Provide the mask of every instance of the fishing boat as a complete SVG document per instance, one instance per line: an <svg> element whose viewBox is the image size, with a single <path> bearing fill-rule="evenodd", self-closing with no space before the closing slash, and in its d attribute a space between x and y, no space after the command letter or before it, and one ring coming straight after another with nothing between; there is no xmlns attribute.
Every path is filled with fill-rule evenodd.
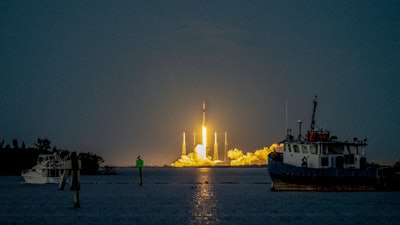
<svg viewBox="0 0 400 225"><path fill-rule="evenodd" d="M37 159L37 163L32 169L26 170L21 172L21 174L25 182L25 183L36 184L59 183L60 183L62 173L64 169L63 162L58 154L40 154Z"/></svg>
<svg viewBox="0 0 400 225"><path fill-rule="evenodd" d="M386 170L382 168L369 168L367 162L366 148L367 144L367 139L360 140L356 137L351 141L339 141L336 136L332 136L328 130L315 130L315 113L317 105L317 95L313 103L313 110L311 124L310 128L305 137L301 134L301 122L299 119L299 134L297 138L291 135L291 130L288 129L286 137L281 143L283 146L282 150L273 152L268 155L268 169L272 182L271 190L282 191L373 191L383 188L387 182Z"/></svg>

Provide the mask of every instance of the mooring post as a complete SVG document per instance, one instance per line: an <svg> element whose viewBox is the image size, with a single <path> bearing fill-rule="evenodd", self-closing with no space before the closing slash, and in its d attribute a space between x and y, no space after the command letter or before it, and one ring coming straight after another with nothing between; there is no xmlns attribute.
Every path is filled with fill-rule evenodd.
<svg viewBox="0 0 400 225"><path fill-rule="evenodd" d="M69 155L64 158L64 169L61 179L58 189L59 190L64 190L67 179L70 173L70 169L67 169L68 166L66 165L67 161L70 162L70 158Z"/></svg>
<svg viewBox="0 0 400 225"><path fill-rule="evenodd" d="M76 152L72 152L69 157L68 160L64 160L64 172L60 183L58 188L59 190L63 190L65 186L67 178L71 173L71 185L70 190L74 192L74 207L76 208L80 208L79 194L80 186L80 171L81 163L78 159Z"/></svg>
<svg viewBox="0 0 400 225"><path fill-rule="evenodd" d="M71 155L72 173L71 175L72 179L71 184L71 188L70 188L74 193L74 207L76 208L80 208L79 194L80 186L80 175L78 158L77 157L76 152L72 152Z"/></svg>
<svg viewBox="0 0 400 225"><path fill-rule="evenodd" d="M142 168L144 164L144 161L140 158L140 154L137 158L136 162L136 166L139 170L139 185L141 186L143 185L142 178Z"/></svg>

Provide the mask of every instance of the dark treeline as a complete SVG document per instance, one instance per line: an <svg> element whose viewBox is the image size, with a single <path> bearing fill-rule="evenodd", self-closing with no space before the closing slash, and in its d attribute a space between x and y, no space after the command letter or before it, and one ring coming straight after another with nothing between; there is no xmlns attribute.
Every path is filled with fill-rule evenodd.
<svg viewBox="0 0 400 225"><path fill-rule="evenodd" d="M11 144L5 144L4 140L0 140L0 175L20 175L22 170L30 169L36 164L37 158L39 154L52 154L56 153L61 156L63 160L71 151L64 149L57 149L55 146L51 148L51 142L46 138L42 139L38 138L36 143L34 143L34 147L27 147L23 141L20 145L17 139L14 139ZM103 158L95 154L89 152L87 153L79 153L78 156L82 163L81 174L97 174L99 170L100 164L104 162Z"/></svg>

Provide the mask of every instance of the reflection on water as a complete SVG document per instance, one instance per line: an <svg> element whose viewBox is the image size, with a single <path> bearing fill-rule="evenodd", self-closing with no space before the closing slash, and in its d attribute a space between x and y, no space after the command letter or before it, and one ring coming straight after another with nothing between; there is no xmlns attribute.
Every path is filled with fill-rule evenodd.
<svg viewBox="0 0 400 225"><path fill-rule="evenodd" d="M193 193L191 208L191 219L190 224L217 224L221 221L218 218L217 206L218 202L214 192L214 184L210 181L212 181L211 172L209 168L199 168L196 174L196 183L192 185Z"/></svg>

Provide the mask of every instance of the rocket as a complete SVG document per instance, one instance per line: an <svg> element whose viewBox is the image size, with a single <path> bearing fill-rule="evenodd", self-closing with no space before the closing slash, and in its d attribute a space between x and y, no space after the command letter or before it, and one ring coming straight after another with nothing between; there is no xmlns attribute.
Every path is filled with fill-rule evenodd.
<svg viewBox="0 0 400 225"><path fill-rule="evenodd" d="M207 133L205 124L206 122L205 109L206 111L206 104L204 100L202 102L202 117L203 115L202 122L202 144L205 150L207 149ZM205 156L207 157L207 150Z"/></svg>
<svg viewBox="0 0 400 225"><path fill-rule="evenodd" d="M203 115L202 120L202 126L204 127L205 126L206 118L205 116L206 104L204 100L202 102L202 117Z"/></svg>

